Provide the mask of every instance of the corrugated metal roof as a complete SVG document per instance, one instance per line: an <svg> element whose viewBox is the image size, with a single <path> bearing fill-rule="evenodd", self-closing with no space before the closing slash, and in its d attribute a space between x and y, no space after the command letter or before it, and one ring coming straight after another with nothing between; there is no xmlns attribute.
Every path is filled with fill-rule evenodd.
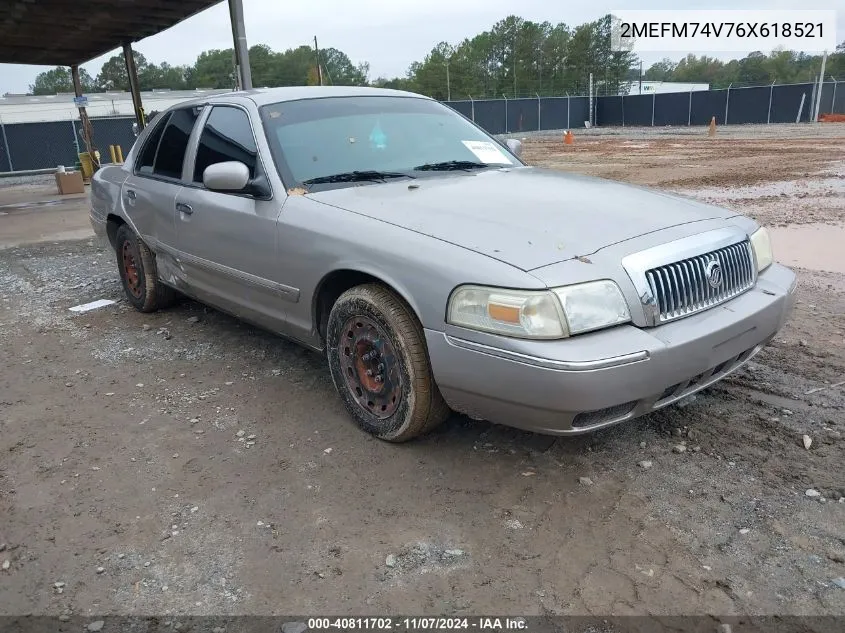
<svg viewBox="0 0 845 633"><path fill-rule="evenodd" d="M6 0L0 3L0 63L13 63L47 65L74 65L83 63L121 46L126 42L134 42L165 30L199 12L219 3L222 0Z"/></svg>
<svg viewBox="0 0 845 633"><path fill-rule="evenodd" d="M8 95L0 97L0 122L5 124L14 123L79 119L78 107L73 102L74 95L70 92L61 94L36 96L26 95ZM135 116L130 92L113 91L102 93L89 93L87 111L89 117L106 117ZM195 90L166 90L142 91L141 96L146 112L160 111L187 100L212 97L232 91L224 89L199 89Z"/></svg>

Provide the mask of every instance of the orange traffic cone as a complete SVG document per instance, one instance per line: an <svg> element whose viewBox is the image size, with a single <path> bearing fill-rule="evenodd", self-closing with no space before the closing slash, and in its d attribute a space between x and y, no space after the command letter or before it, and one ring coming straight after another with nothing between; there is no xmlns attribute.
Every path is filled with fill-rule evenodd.
<svg viewBox="0 0 845 633"><path fill-rule="evenodd" d="M564 136L564 144L568 145L572 145L574 142L574 137L571 131L572 130L567 130Z"/></svg>
<svg viewBox="0 0 845 633"><path fill-rule="evenodd" d="M710 137L714 137L716 134L716 121L715 116L713 116L709 125L709 129L708 134Z"/></svg>

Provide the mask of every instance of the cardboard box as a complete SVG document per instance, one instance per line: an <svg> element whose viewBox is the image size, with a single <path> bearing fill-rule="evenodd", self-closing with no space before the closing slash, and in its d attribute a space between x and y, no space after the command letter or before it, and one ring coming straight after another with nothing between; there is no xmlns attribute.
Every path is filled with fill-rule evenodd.
<svg viewBox="0 0 845 633"><path fill-rule="evenodd" d="M68 171L64 173L56 173L55 175L58 192L61 195L80 193L84 193L85 191L82 174L79 170L74 172Z"/></svg>

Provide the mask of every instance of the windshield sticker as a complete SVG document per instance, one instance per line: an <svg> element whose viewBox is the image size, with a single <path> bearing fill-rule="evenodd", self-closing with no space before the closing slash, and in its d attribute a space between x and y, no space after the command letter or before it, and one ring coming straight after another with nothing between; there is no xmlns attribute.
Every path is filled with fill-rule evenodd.
<svg viewBox="0 0 845 633"><path fill-rule="evenodd" d="M369 137L370 147L374 149L385 149L387 146L387 137L381 128L379 123L376 123Z"/></svg>
<svg viewBox="0 0 845 633"><path fill-rule="evenodd" d="M505 164L509 165L513 164L506 154L492 142L478 141L466 141L461 141L476 157L481 162L491 164Z"/></svg>

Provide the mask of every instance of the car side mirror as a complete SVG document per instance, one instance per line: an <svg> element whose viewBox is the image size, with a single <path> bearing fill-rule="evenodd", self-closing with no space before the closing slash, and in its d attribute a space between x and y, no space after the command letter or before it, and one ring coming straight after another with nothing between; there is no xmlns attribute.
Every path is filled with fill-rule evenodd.
<svg viewBox="0 0 845 633"><path fill-rule="evenodd" d="M522 153L522 145L521 141L517 139L510 138L506 140L506 144L508 148L515 156L520 157Z"/></svg>
<svg viewBox="0 0 845 633"><path fill-rule="evenodd" d="M242 192L250 182L250 176L249 169L244 163L237 161L228 161L210 165L203 171L203 183L207 189L214 191Z"/></svg>

